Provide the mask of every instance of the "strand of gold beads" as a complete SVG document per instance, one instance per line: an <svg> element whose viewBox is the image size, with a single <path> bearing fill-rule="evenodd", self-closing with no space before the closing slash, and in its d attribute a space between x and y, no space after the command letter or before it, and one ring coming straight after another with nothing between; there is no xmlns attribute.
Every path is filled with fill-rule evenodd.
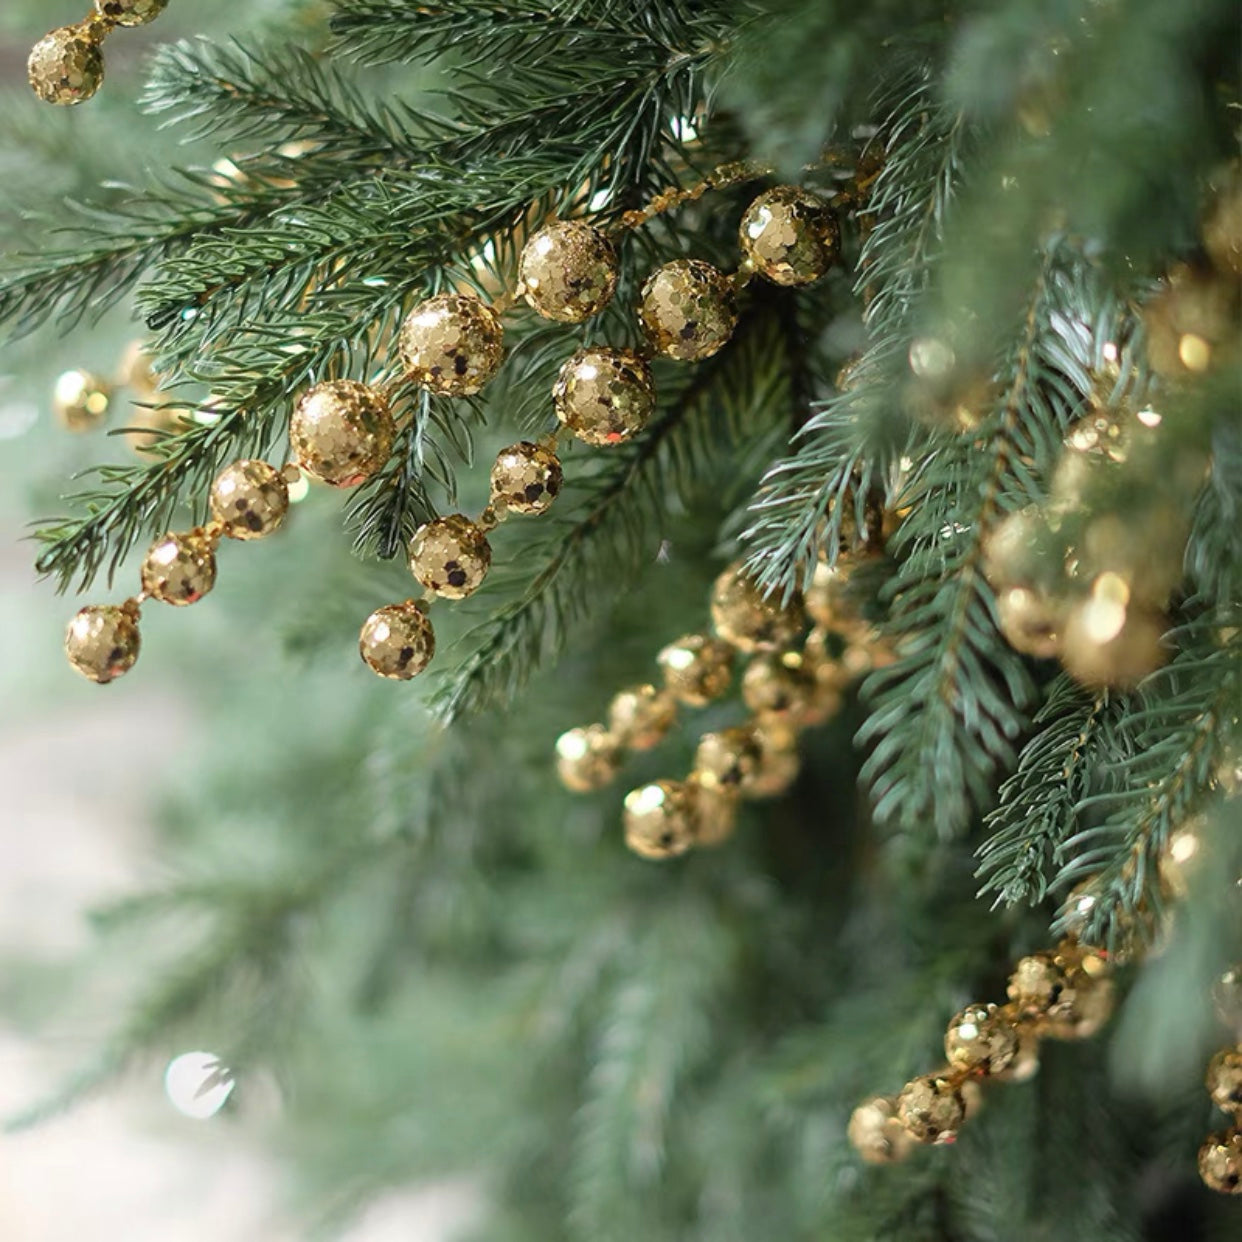
<svg viewBox="0 0 1242 1242"><path fill-rule="evenodd" d="M103 42L115 28L144 25L160 16L169 0L95 0L91 11L81 22L54 29L35 44L29 56L27 66L29 84L36 95L45 102L66 106L79 104L91 98L101 86L105 75Z"/></svg>
<svg viewBox="0 0 1242 1242"><path fill-rule="evenodd" d="M1242 966L1235 966L1220 977L1213 991L1214 1004L1221 1022L1231 1030L1235 1042L1221 1049L1209 1062L1204 1082L1213 1104L1232 1118L1232 1123L1224 1130L1209 1136L1198 1152L1198 1168L1203 1182L1211 1189L1223 1194L1242 1195Z"/></svg>

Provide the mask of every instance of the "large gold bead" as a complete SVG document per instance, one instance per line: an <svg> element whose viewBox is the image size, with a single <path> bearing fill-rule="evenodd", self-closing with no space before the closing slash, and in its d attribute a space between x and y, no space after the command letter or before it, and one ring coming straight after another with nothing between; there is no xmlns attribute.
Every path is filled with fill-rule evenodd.
<svg viewBox="0 0 1242 1242"><path fill-rule="evenodd" d="M662 649L657 658L667 690L680 702L690 706L701 707L723 695L732 683L733 648L721 639L696 634L684 636Z"/></svg>
<svg viewBox="0 0 1242 1242"><path fill-rule="evenodd" d="M711 615L716 635L743 652L775 650L792 645L800 635L804 622L801 596L795 595L784 605L776 598L767 598L750 577L745 574L740 563L735 563L720 574L714 583L711 604Z"/></svg>
<svg viewBox="0 0 1242 1242"><path fill-rule="evenodd" d="M814 625L842 635L849 641L866 641L874 635L874 626L863 614L863 602L851 583L856 559L852 553L841 553L833 566L821 560L816 564L811 581L805 592L804 608Z"/></svg>
<svg viewBox="0 0 1242 1242"><path fill-rule="evenodd" d="M695 844L694 788L688 783L666 780L651 783L633 790L625 797L623 817L626 844L635 853L645 858L661 859L685 853Z"/></svg>
<svg viewBox="0 0 1242 1242"><path fill-rule="evenodd" d="M756 731L746 725L705 733L700 740L694 760L694 780L706 789L744 795L752 793L765 759L763 744Z"/></svg>
<svg viewBox="0 0 1242 1242"><path fill-rule="evenodd" d="M808 722L816 713L819 686L814 671L800 653L790 651L779 653L759 653L751 659L742 677L742 698L747 707L756 714L774 716L798 726Z"/></svg>
<svg viewBox="0 0 1242 1242"><path fill-rule="evenodd" d="M620 748L617 741L602 724L594 724L584 727L571 729L560 736L555 745L557 773L563 785L573 792L590 792L603 788L615 778L620 768Z"/></svg>
<svg viewBox="0 0 1242 1242"><path fill-rule="evenodd" d="M461 599L471 594L481 585L491 564L491 548L485 534L473 521L461 514L452 514L434 520L421 526L412 538L409 549L409 566L414 576L424 587L438 595L452 599Z"/></svg>
<svg viewBox="0 0 1242 1242"><path fill-rule="evenodd" d="M637 750L647 750L658 744L673 725L676 715L676 701L672 694L648 684L626 688L614 696L608 711L609 730L622 746Z"/></svg>
<svg viewBox="0 0 1242 1242"><path fill-rule="evenodd" d="M414 600L382 607L373 612L362 625L359 638L359 649L362 660L378 675L391 680L408 680L423 672L435 654L435 639L433 626L425 611Z"/></svg>
<svg viewBox="0 0 1242 1242"><path fill-rule="evenodd" d="M104 605L83 607L70 621L66 631L65 646L66 654L73 668L90 680L100 684L106 684L126 673L136 662L140 649L140 634L136 607Z"/></svg>
<svg viewBox="0 0 1242 1242"><path fill-rule="evenodd" d="M552 392L558 420L579 439L596 446L611 446L628 440L645 426L655 407L655 390L650 370L645 360L631 351L601 347L579 349L562 367Z"/></svg>
<svg viewBox="0 0 1242 1242"><path fill-rule="evenodd" d="M652 347L659 353L682 361L696 361L715 355L730 338L737 321L735 298L728 277L707 262L681 258L658 268L649 276L641 291L638 315Z"/></svg>
<svg viewBox="0 0 1242 1242"><path fill-rule="evenodd" d="M994 1003L967 1006L951 1020L945 1035L946 1058L953 1068L989 1075L1000 1073L1010 1068L1019 1052L1019 1035L1013 1024Z"/></svg>
<svg viewBox="0 0 1242 1242"><path fill-rule="evenodd" d="M200 532L192 531L184 534L170 533L152 545L141 566L142 589L153 599L175 606L185 606L195 603L213 588L216 575L216 562L212 542Z"/></svg>
<svg viewBox="0 0 1242 1242"><path fill-rule="evenodd" d="M499 317L492 308L473 296L457 294L444 294L429 299L416 306L407 316L400 331L399 348L405 374L410 380L434 393L458 397L475 394L497 373L503 357L503 329Z"/></svg>
<svg viewBox="0 0 1242 1242"><path fill-rule="evenodd" d="M861 1159L870 1164L887 1164L897 1162L905 1158L914 1147L911 1138L904 1128L898 1115L897 1101L890 1097L875 1097L860 1104L852 1113L847 1128L847 1137Z"/></svg>
<svg viewBox="0 0 1242 1242"><path fill-rule="evenodd" d="M1206 1076L1206 1085L1214 1106L1242 1119L1242 1045L1223 1049L1214 1056L1209 1064Z"/></svg>
<svg viewBox="0 0 1242 1242"><path fill-rule="evenodd" d="M1090 688L1132 688L1165 663L1168 653L1162 642L1166 626L1163 618L1140 608L1128 607L1094 596L1079 604L1068 614L1059 651L1064 668L1075 680Z"/></svg>
<svg viewBox="0 0 1242 1242"><path fill-rule="evenodd" d="M281 473L264 460L251 459L237 461L228 466L215 478L210 493L210 506L213 517L222 524L226 535L239 540L249 540L263 537L278 529L283 522L289 507L288 485Z"/></svg>
<svg viewBox="0 0 1242 1242"><path fill-rule="evenodd" d="M563 486L563 473L561 463L555 452L543 445L527 441L522 441L501 450L496 459L490 475L490 498L493 506L522 514L541 514L549 508Z"/></svg>
<svg viewBox="0 0 1242 1242"><path fill-rule="evenodd" d="M111 403L111 393L108 385L89 372L76 369L61 373L56 382L53 395L53 411L59 421L67 430L78 433L94 430L106 421Z"/></svg>
<svg viewBox="0 0 1242 1242"><path fill-rule="evenodd" d="M115 25L127 27L137 26L148 23L160 15L167 5L168 0L95 0L95 9L100 16Z"/></svg>
<svg viewBox="0 0 1242 1242"><path fill-rule="evenodd" d="M45 102L61 105L75 105L89 99L97 92L104 78L104 61L99 39L91 26L85 22L75 26L66 26L53 30L37 42L30 53L27 66L29 83L37 96Z"/></svg>
<svg viewBox="0 0 1242 1242"><path fill-rule="evenodd" d="M1015 586L1001 589L995 598L1000 631L1015 651L1038 658L1050 658L1058 655L1061 643L1061 633L1066 611L1065 603L1050 598L1031 588Z"/></svg>
<svg viewBox="0 0 1242 1242"><path fill-rule="evenodd" d="M521 290L528 304L542 317L559 322L578 323L596 314L606 306L614 294L618 278L618 259L612 243L602 231L579 221L563 221L546 225L529 239L522 250L519 266Z"/></svg>
<svg viewBox="0 0 1242 1242"><path fill-rule="evenodd" d="M298 465L304 472L335 487L351 487L360 483L380 469L389 457L395 435L394 421L386 400L380 392L356 381L341 379L319 383L310 389L299 399L290 421L289 440Z"/></svg>
<svg viewBox="0 0 1242 1242"><path fill-rule="evenodd" d="M908 1083L898 1097L898 1116L907 1134L920 1143L941 1143L951 1141L966 1116L966 1105L961 1093L949 1078L933 1074L917 1078Z"/></svg>
<svg viewBox="0 0 1242 1242"><path fill-rule="evenodd" d="M1242 1131L1235 1130L1211 1136L1199 1150L1197 1162L1202 1181L1211 1189L1220 1193L1235 1195L1242 1194Z"/></svg>
<svg viewBox="0 0 1242 1242"><path fill-rule="evenodd" d="M743 216L739 231L739 244L750 265L761 275L779 286L807 285L823 276L839 255L840 231L835 218L824 202L815 194L794 186L778 186L762 194L750 204Z"/></svg>

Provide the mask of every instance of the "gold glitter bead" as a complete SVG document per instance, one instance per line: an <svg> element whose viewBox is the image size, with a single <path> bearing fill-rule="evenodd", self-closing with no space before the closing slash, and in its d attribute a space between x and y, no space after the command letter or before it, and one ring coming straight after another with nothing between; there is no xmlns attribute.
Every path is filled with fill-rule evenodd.
<svg viewBox="0 0 1242 1242"><path fill-rule="evenodd" d="M563 221L547 225L532 236L522 250L519 266L521 290L528 304L543 318L566 323L578 323L596 314L606 306L614 294L618 278L618 259L612 243L602 231L581 222Z"/></svg>
<svg viewBox="0 0 1242 1242"><path fill-rule="evenodd" d="M666 780L651 783L633 790L625 797L623 818L626 844L635 853L645 858L660 859L686 853L695 843L694 787L688 783Z"/></svg>
<svg viewBox="0 0 1242 1242"><path fill-rule="evenodd" d="M816 676L801 654L796 652L759 653L750 660L742 679L742 698L747 707L756 714L772 715L799 726L815 713L818 688Z"/></svg>
<svg viewBox="0 0 1242 1242"><path fill-rule="evenodd" d="M746 725L705 733L700 740L695 756L693 779L706 789L738 794L752 794L765 758L763 745L755 730Z"/></svg>
<svg viewBox="0 0 1242 1242"><path fill-rule="evenodd" d="M599 347L579 349L562 367L552 392L558 420L580 439L595 446L609 446L628 440L645 426L655 407L655 390L649 366L643 359L631 351Z"/></svg>
<svg viewBox="0 0 1242 1242"><path fill-rule="evenodd" d="M141 580L143 591L152 598L174 606L185 606L195 603L213 588L216 575L216 562L212 542L200 532L192 531L184 534L170 533L152 545L141 566Z"/></svg>
<svg viewBox="0 0 1242 1242"><path fill-rule="evenodd" d="M113 24L125 27L132 27L148 23L160 15L167 5L168 0L94 0L96 12L103 18Z"/></svg>
<svg viewBox="0 0 1242 1242"><path fill-rule="evenodd" d="M1166 661L1168 654L1162 642L1166 626L1162 617L1139 608L1120 606L1091 597L1079 604L1067 615L1059 654L1066 671L1083 685L1094 688L1132 688Z"/></svg>
<svg viewBox="0 0 1242 1242"><path fill-rule="evenodd" d="M696 774L692 774L688 780L692 790L692 802L694 810L694 837L696 846L714 846L722 843L731 837L736 827L738 810L738 798L732 794L717 788L708 788L702 785Z"/></svg>
<svg viewBox="0 0 1242 1242"><path fill-rule="evenodd" d="M671 728L676 716L676 700L672 695L649 684L624 689L614 696L608 711L609 730L621 745L636 750L647 750L658 744Z"/></svg>
<svg viewBox="0 0 1242 1242"><path fill-rule="evenodd" d="M490 481L491 504L521 514L540 514L548 509L563 486L563 473L560 461L555 452L543 445L523 440L500 451L491 472Z"/></svg>
<svg viewBox="0 0 1242 1242"><path fill-rule="evenodd" d="M1214 1056L1209 1064L1205 1079L1208 1092L1214 1105L1221 1110L1242 1118L1242 1045L1223 1049Z"/></svg>
<svg viewBox="0 0 1242 1242"><path fill-rule="evenodd" d="M359 638L359 649L362 660L378 675L391 680L408 680L423 672L435 654L435 638L433 626L425 611L417 602L408 601L381 607L373 612L362 625Z"/></svg>
<svg viewBox="0 0 1242 1242"><path fill-rule="evenodd" d="M90 24L85 22L79 25L63 27L53 30L36 43L30 54L27 65L29 82L36 95L45 102L61 105L76 105L95 95L104 78L104 61L99 38Z"/></svg>
<svg viewBox="0 0 1242 1242"><path fill-rule="evenodd" d="M356 381L341 379L319 383L299 398L290 422L289 439L297 463L303 471L335 487L353 487L374 474L388 459L395 435L395 425L386 400L380 392Z"/></svg>
<svg viewBox="0 0 1242 1242"><path fill-rule="evenodd" d="M780 186L767 191L754 200L743 215L739 231L740 247L753 269L777 285L797 286L811 283L823 276L838 256L840 244L839 228L833 214L817 195L793 186Z"/></svg>
<svg viewBox="0 0 1242 1242"><path fill-rule="evenodd" d="M600 723L565 731L557 740L555 747L558 776L564 786L573 792L591 792L603 788L615 778L620 768L621 754L617 739Z"/></svg>
<svg viewBox="0 0 1242 1242"><path fill-rule="evenodd" d="M106 684L126 673L136 662L140 649L140 637L137 607L103 605L83 607L70 621L66 631L65 650L71 665L86 678L100 684Z"/></svg>
<svg viewBox="0 0 1242 1242"><path fill-rule="evenodd" d="M711 602L711 615L716 634L736 648L745 652L774 650L792 645L800 635L804 623L801 596L796 595L786 604L780 604L779 598L767 599L754 582L744 573L741 563L735 563L720 574L714 584Z"/></svg>
<svg viewBox="0 0 1242 1242"><path fill-rule="evenodd" d="M210 492L211 515L223 526L224 533L229 537L242 540L256 539L270 534L282 525L289 506L289 492L287 484L281 473L265 461L252 459L233 462L216 477Z"/></svg>
<svg viewBox="0 0 1242 1242"><path fill-rule="evenodd" d="M92 431L106 422L111 402L111 392L109 386L88 371L74 369L61 374L56 381L53 397L53 411L59 421L67 430L77 433Z"/></svg>
<svg viewBox="0 0 1242 1242"><path fill-rule="evenodd" d="M1206 1186L1217 1192L1232 1195L1242 1194L1242 1131L1236 1130L1211 1136L1199 1150L1197 1163L1200 1175Z"/></svg>
<svg viewBox="0 0 1242 1242"><path fill-rule="evenodd" d="M1038 658L1052 658L1060 651L1061 633L1066 609L1062 602L1053 600L1032 589L1016 586L1002 589L995 598L999 627L1005 638L1016 651Z"/></svg>
<svg viewBox="0 0 1242 1242"><path fill-rule="evenodd" d="M662 671L665 687L680 702L690 706L700 707L723 695L728 689L732 680L733 648L723 640L696 634L683 637L665 647L658 655L657 661Z"/></svg>
<svg viewBox="0 0 1242 1242"><path fill-rule="evenodd" d="M875 1097L860 1104L852 1113L847 1128L847 1137L861 1158L868 1164L888 1164L902 1161L914 1147L910 1137L897 1114L897 1101L890 1097Z"/></svg>
<svg viewBox="0 0 1242 1242"><path fill-rule="evenodd" d="M965 1102L960 1091L949 1078L933 1074L916 1078L906 1085L898 1097L898 1116L907 1134L920 1143L942 1143L952 1141L966 1114Z"/></svg>
<svg viewBox="0 0 1242 1242"><path fill-rule="evenodd" d="M1012 1065L1018 1053L1019 1037L1013 1025L994 1004L968 1006L953 1017L947 1029L945 1039L946 1058L953 1068L991 1075L1005 1071Z"/></svg>
<svg viewBox="0 0 1242 1242"><path fill-rule="evenodd" d="M452 599L461 599L473 593L483 582L491 562L491 548L486 536L473 521L461 514L454 514L436 519L420 527L411 540L409 551L409 566L414 576L424 587L438 595Z"/></svg>
<svg viewBox="0 0 1242 1242"><path fill-rule="evenodd" d="M414 308L405 319L399 337L400 354L407 378L434 393L458 397L475 394L497 373L503 357L503 329L497 312L474 296L458 294L445 294L428 299Z"/></svg>
<svg viewBox="0 0 1242 1242"><path fill-rule="evenodd" d="M1019 1014L1047 1023L1044 1034L1063 1039L1085 1038L1097 1032L1112 1014L1113 995L1108 963L1102 955L1092 950L1064 947L1056 951L1043 951L1021 959L1016 965L1008 983L1008 995Z"/></svg>
<svg viewBox="0 0 1242 1242"><path fill-rule="evenodd" d="M638 315L654 350L669 357L685 361L702 360L717 353L731 337L737 318L733 289L727 277L713 266L700 260L684 259L671 262L655 270L642 287Z"/></svg>

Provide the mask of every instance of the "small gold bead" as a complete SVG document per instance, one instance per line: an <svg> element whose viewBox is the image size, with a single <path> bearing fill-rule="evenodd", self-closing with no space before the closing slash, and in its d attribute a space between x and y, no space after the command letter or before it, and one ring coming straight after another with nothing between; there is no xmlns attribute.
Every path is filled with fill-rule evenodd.
<svg viewBox="0 0 1242 1242"><path fill-rule="evenodd" d="M282 525L289 507L289 489L284 476L268 463L261 460L242 460L230 464L215 478L210 493L210 507L221 532L234 539L247 540L260 538L272 533Z"/></svg>
<svg viewBox="0 0 1242 1242"><path fill-rule="evenodd" d="M61 27L50 32L35 44L30 54L27 66L29 83L37 96L45 102L61 105L77 105L92 97L102 84L105 70L99 31L90 21L76 25Z"/></svg>
<svg viewBox="0 0 1242 1242"><path fill-rule="evenodd" d="M175 606L186 606L195 603L213 588L216 576L216 560L211 540L202 530L181 534L171 533L152 544L141 566L141 580L143 589L150 598Z"/></svg>
<svg viewBox="0 0 1242 1242"><path fill-rule="evenodd" d="M413 600L382 607L373 612L362 625L359 637L360 658L378 675L388 680L408 680L422 672L435 656L435 631L424 607Z"/></svg>
<svg viewBox="0 0 1242 1242"><path fill-rule="evenodd" d="M644 284L640 297L639 318L655 352L684 361L702 360L716 354L731 337L737 320L735 296L731 280L712 265L699 260L684 259L671 262L655 270Z"/></svg>
<svg viewBox="0 0 1242 1242"><path fill-rule="evenodd" d="M972 1005L959 1012L950 1023L945 1036L945 1049L947 1060L956 1069L992 1075L1003 1072L1011 1066L1018 1054L1019 1042L1017 1031L1004 1013L995 1004L987 1005Z"/></svg>
<svg viewBox="0 0 1242 1242"><path fill-rule="evenodd" d="M693 787L686 782L658 781L635 789L626 796L624 804L624 822L626 845L643 858L662 859L685 853L695 844L695 820L693 804Z"/></svg>
<svg viewBox="0 0 1242 1242"><path fill-rule="evenodd" d="M434 393L458 397L475 394L498 372L503 356L503 329L499 317L492 308L473 296L457 294L445 294L428 299L414 308L405 319L400 332L399 347L405 375L408 379Z"/></svg>
<svg viewBox="0 0 1242 1242"><path fill-rule="evenodd" d="M529 305L545 318L566 323L578 323L600 312L612 298L617 285L619 265L615 249L605 234L590 225L577 221L562 221L547 225L532 236L523 248L519 265L521 291Z"/></svg>
<svg viewBox="0 0 1242 1242"><path fill-rule="evenodd" d="M1211 1136L1198 1152L1198 1167L1203 1182L1211 1189L1220 1193L1234 1195L1242 1194L1242 1131L1235 1129L1227 1132Z"/></svg>
<svg viewBox="0 0 1242 1242"><path fill-rule="evenodd" d="M573 792L591 792L602 788L614 779L620 768L620 747L616 738L600 723L572 729L559 736L555 746L558 777L564 786Z"/></svg>
<svg viewBox="0 0 1242 1242"><path fill-rule="evenodd" d="M958 1085L950 1077L931 1074L913 1080L907 1084L898 1097L898 1115L907 1134L918 1142L929 1144L951 1142L966 1115L966 1105Z"/></svg>
<svg viewBox="0 0 1242 1242"><path fill-rule="evenodd" d="M409 565L414 576L427 590L446 598L461 599L473 593L483 582L491 563L491 548L485 535L476 524L462 514L454 514L436 519L421 526L412 539L409 548Z"/></svg>
<svg viewBox="0 0 1242 1242"><path fill-rule="evenodd" d="M138 658L141 643L137 606L132 600L123 605L84 606L72 619L67 628L65 642L66 655L74 669L88 679L99 684L106 684L128 672Z"/></svg>
<svg viewBox="0 0 1242 1242"><path fill-rule="evenodd" d="M1222 1111L1242 1118L1242 1045L1223 1049L1214 1056L1209 1064L1205 1080L1208 1091L1214 1105Z"/></svg>
<svg viewBox="0 0 1242 1242"><path fill-rule="evenodd" d="M704 635L687 635L668 645L658 654L657 661L663 674L665 686L678 701L690 706L701 707L723 695L732 683L733 648L723 640Z"/></svg>
<svg viewBox="0 0 1242 1242"><path fill-rule="evenodd" d="M672 695L649 684L644 684L622 690L613 699L608 712L609 729L621 745L634 750L647 750L658 744L668 732L676 718L676 700Z"/></svg>

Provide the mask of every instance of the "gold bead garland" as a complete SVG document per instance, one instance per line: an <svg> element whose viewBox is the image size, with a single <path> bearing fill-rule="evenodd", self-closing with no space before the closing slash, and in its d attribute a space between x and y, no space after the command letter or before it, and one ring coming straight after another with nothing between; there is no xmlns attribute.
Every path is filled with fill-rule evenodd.
<svg viewBox="0 0 1242 1242"><path fill-rule="evenodd" d="M1220 1049L1209 1062L1205 1075L1205 1086L1214 1107L1230 1116L1233 1123L1225 1130L1209 1136L1198 1152L1198 1169L1203 1182L1211 1189L1223 1194L1242 1195L1242 965L1224 972L1213 988L1213 1001L1222 1024L1231 1029L1236 1042Z"/></svg>
<svg viewBox="0 0 1242 1242"><path fill-rule="evenodd" d="M102 44L114 28L146 24L159 15L167 5L167 0L95 0L92 11L79 23L54 29L35 44L28 58L27 67L29 84L36 95L45 102L66 106L80 104L93 96L102 84L105 74Z"/></svg>

